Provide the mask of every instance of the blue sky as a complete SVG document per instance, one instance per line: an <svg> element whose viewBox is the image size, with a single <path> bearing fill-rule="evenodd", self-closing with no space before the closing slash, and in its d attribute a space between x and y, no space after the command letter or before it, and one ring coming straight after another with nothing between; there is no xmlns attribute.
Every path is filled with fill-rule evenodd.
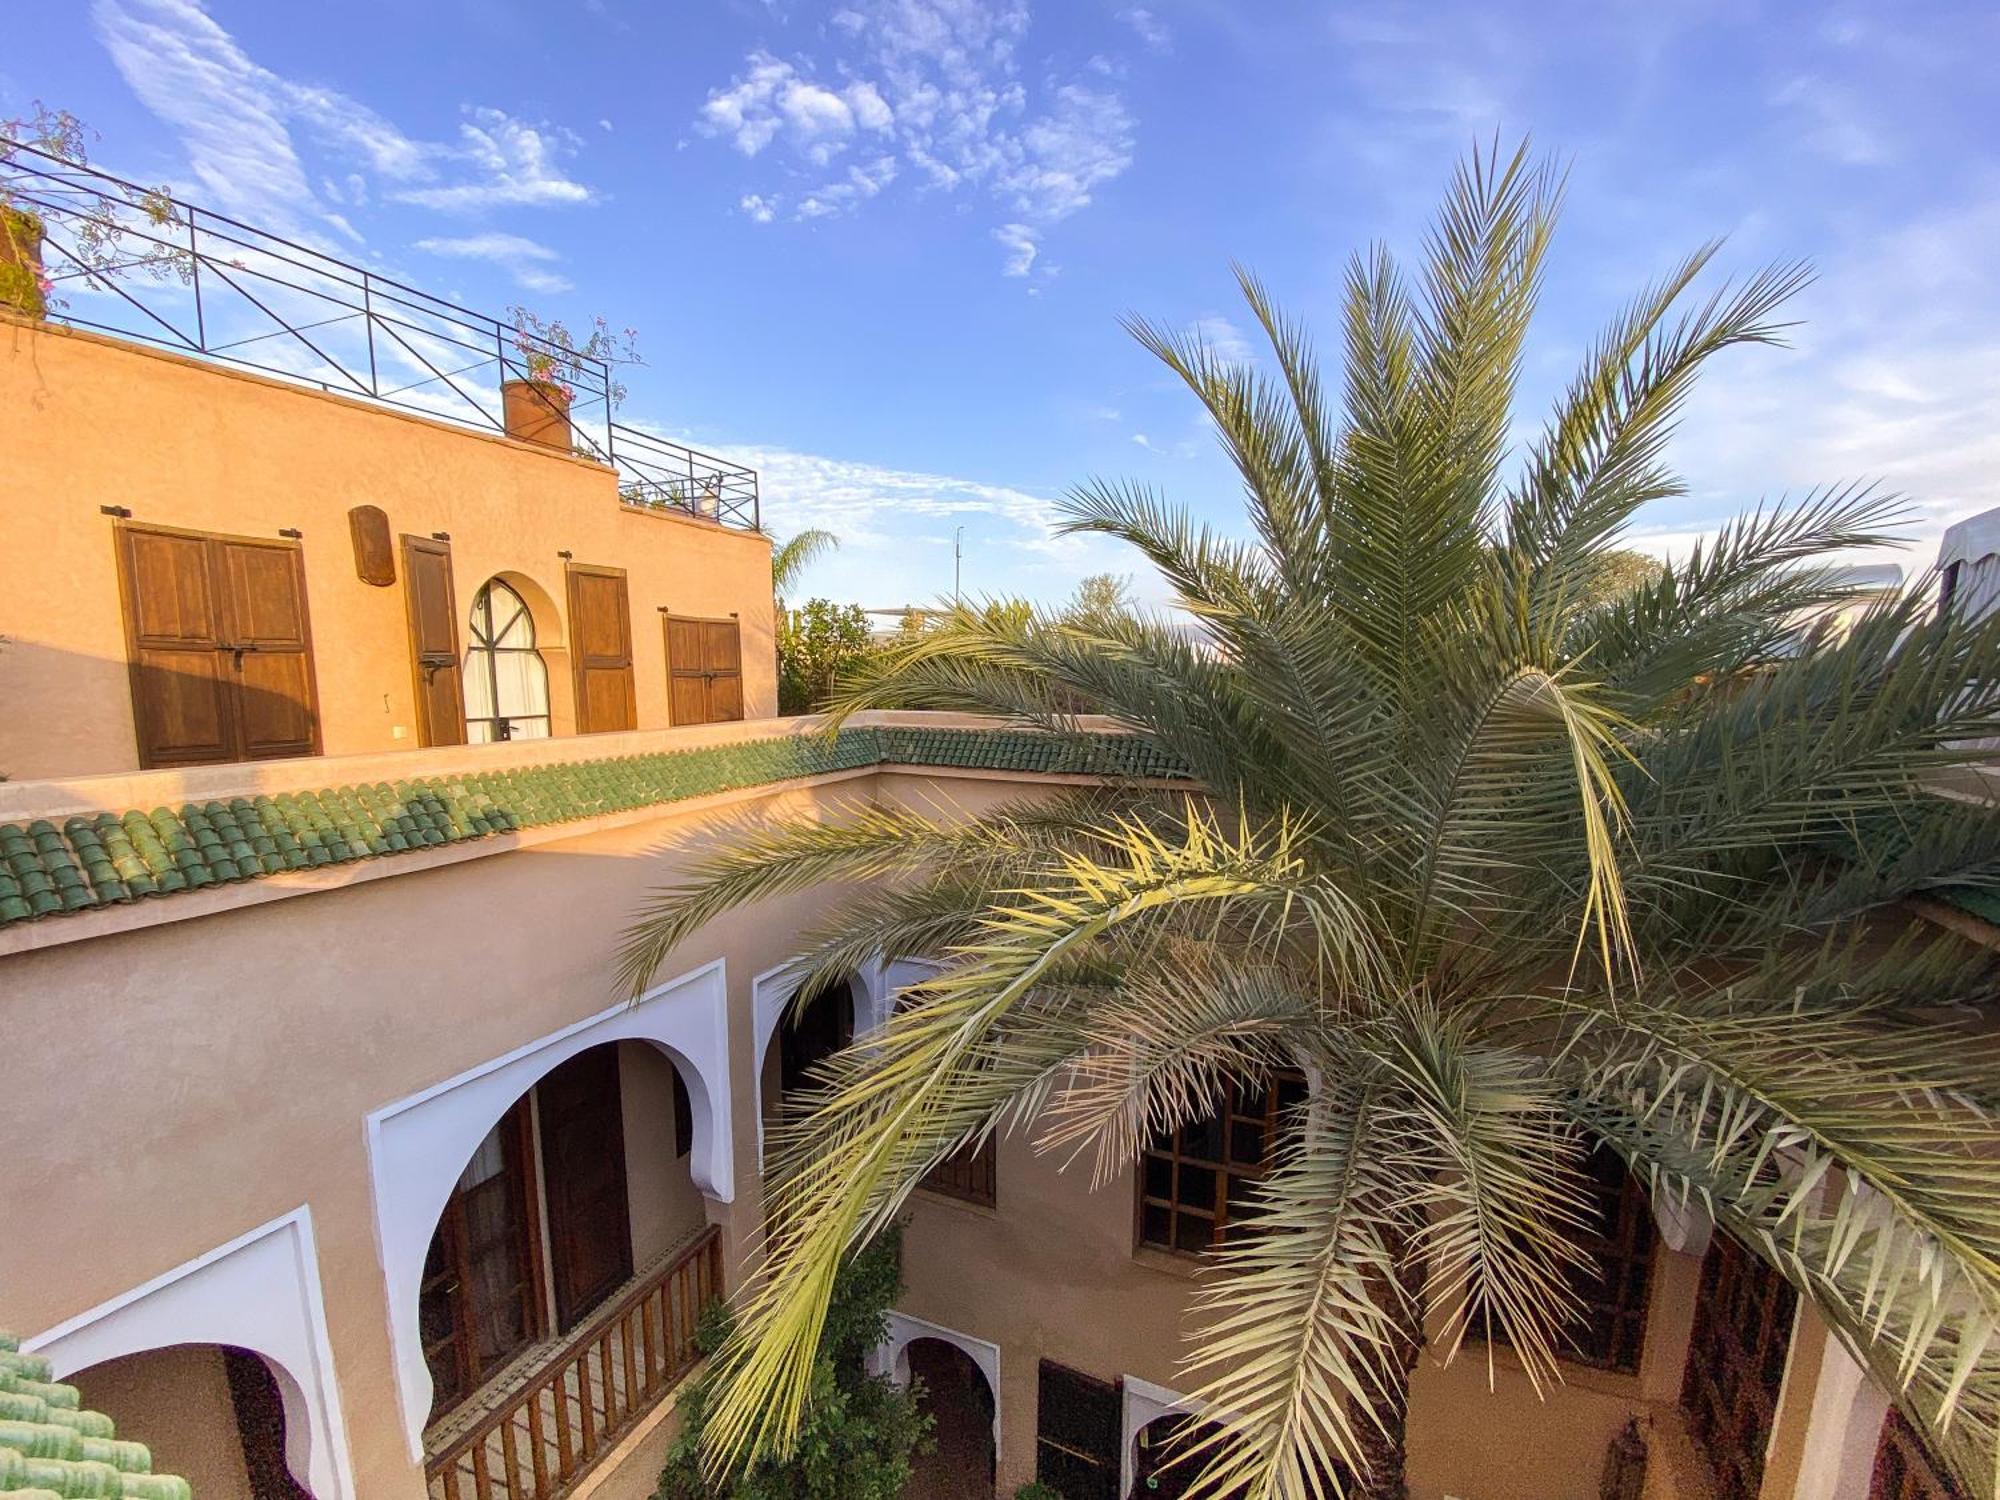
<svg viewBox="0 0 2000 1500"><path fill-rule="evenodd" d="M810 579L813 591L884 607L949 591L953 527L964 525L967 591L1059 599L1088 571L1144 572L1108 545L1054 536L1052 500L1089 475L1133 476L1223 527L1239 526L1236 485L1181 394L1116 325L1123 312L1205 329L1219 347L1253 359L1227 267L1241 258L1331 339L1347 255L1374 237L1411 250L1454 161L1475 139L1523 134L1572 163L1568 207L1524 375L1521 433L1529 434L1605 315L1701 239L1726 234L1723 268L1807 256L1820 278L1798 301L1794 350L1732 355L1690 407L1676 451L1691 488L1647 515L1634 540L1666 552L1758 500L1841 478L1877 478L1912 498L1916 564L1947 522L2000 502L2000 96L2000 11L1989 4L1483 3L1293 5L1276 0L722 0L709 4L597 0L349 0L339 7L250 0L82 0L14 15L0 74L0 114L39 98L75 110L102 133L95 160L486 309L522 301L550 315L636 326L648 364L631 375L626 417L759 465L774 530L821 524L846 542Z"/></svg>

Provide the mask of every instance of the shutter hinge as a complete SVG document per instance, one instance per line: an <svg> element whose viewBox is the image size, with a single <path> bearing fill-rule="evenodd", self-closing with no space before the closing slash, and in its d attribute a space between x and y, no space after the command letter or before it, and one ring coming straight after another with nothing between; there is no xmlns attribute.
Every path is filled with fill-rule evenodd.
<svg viewBox="0 0 2000 1500"><path fill-rule="evenodd" d="M123 519L130 518L133 513L129 508L117 505L101 505L99 508L102 515Z"/></svg>

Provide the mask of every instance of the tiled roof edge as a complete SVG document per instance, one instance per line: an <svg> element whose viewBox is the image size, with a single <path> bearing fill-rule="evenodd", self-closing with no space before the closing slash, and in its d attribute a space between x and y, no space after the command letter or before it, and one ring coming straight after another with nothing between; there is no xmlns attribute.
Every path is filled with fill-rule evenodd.
<svg viewBox="0 0 2000 1500"><path fill-rule="evenodd" d="M147 811L107 812L0 825L0 926L295 870L366 860L417 849L467 842L524 828L581 820L792 779L886 764L1152 780L1185 775L1143 737L1112 733L1058 736L1023 730L895 727L848 728L837 736L801 735L595 761L576 761L209 801Z"/></svg>
<svg viewBox="0 0 2000 1500"><path fill-rule="evenodd" d="M54 1382L47 1359L20 1351L16 1338L0 1332L0 1490L14 1500L37 1500L41 1497L119 1496L127 1500L192 1500L192 1487L180 1476L152 1473L151 1452L143 1443L117 1439L111 1418L83 1407L75 1386Z"/></svg>

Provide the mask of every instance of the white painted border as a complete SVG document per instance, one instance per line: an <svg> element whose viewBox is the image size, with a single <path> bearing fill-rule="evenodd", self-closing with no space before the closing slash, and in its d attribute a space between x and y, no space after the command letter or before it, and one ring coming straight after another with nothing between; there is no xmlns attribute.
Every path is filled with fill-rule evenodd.
<svg viewBox="0 0 2000 1500"><path fill-rule="evenodd" d="M908 1386L911 1376L906 1347L916 1339L931 1338L950 1344L968 1355L983 1373L994 1399L993 1439L996 1464L1001 1454L1002 1412L1000 1376L1000 1345L893 1310L887 1314L887 1336L868 1357L872 1373L885 1374L898 1386Z"/></svg>
<svg viewBox="0 0 2000 1500"><path fill-rule="evenodd" d="M762 1087L768 1052L798 984L796 960L789 960L752 977L753 1046L753 1069L750 1079L751 1097L756 1100L757 1160L761 1172L765 1158L765 1129ZM882 985L880 963L865 964L851 987L853 1033L857 1038L868 1034L880 1024Z"/></svg>
<svg viewBox="0 0 2000 1500"><path fill-rule="evenodd" d="M1145 1427L1162 1416L1174 1414L1200 1415L1206 1408L1205 1404L1139 1377L1128 1374L1121 1376L1122 1402L1120 1462L1121 1466L1120 1495L1131 1495L1136 1479L1136 1445L1138 1437Z"/></svg>
<svg viewBox="0 0 2000 1500"><path fill-rule="evenodd" d="M60 1379L111 1359L180 1344L230 1345L255 1352L273 1369L286 1413L286 1462L320 1500L355 1500L351 1463L328 1335L310 1209L304 1205L24 1342L23 1348L47 1356Z"/></svg>
<svg viewBox="0 0 2000 1500"><path fill-rule="evenodd" d="M1875 1457L1891 1401L1835 1336L1829 1332L1808 1416L1800 1471L1794 1491L1794 1500L1866 1500L1870 1493Z"/></svg>
<svg viewBox="0 0 2000 1500"><path fill-rule="evenodd" d="M387 1313L406 1436L413 1461L422 1461L422 1434L434 1394L418 1323L422 1268L437 1221L464 1166L495 1121L538 1080L568 1058L592 1046L628 1039L648 1041L670 1055L686 1086L693 1114L693 1146L687 1162L695 1184L709 1197L727 1204L734 1196L732 1111L725 962L721 958L650 989L635 1002L618 1004L367 1115L366 1126L378 1252L384 1273Z"/></svg>

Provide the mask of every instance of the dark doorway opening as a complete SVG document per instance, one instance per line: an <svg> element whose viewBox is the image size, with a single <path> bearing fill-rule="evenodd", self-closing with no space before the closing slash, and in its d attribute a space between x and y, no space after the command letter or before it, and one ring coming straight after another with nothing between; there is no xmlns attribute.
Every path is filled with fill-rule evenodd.
<svg viewBox="0 0 2000 1500"><path fill-rule="evenodd" d="M914 1458L912 1476L903 1500L957 1500L969 1496L990 1496L994 1493L997 1459L993 1437L995 1397L983 1371L967 1352L941 1339L919 1338L906 1347L911 1378L922 1383L924 1409L934 1418L933 1449Z"/></svg>

